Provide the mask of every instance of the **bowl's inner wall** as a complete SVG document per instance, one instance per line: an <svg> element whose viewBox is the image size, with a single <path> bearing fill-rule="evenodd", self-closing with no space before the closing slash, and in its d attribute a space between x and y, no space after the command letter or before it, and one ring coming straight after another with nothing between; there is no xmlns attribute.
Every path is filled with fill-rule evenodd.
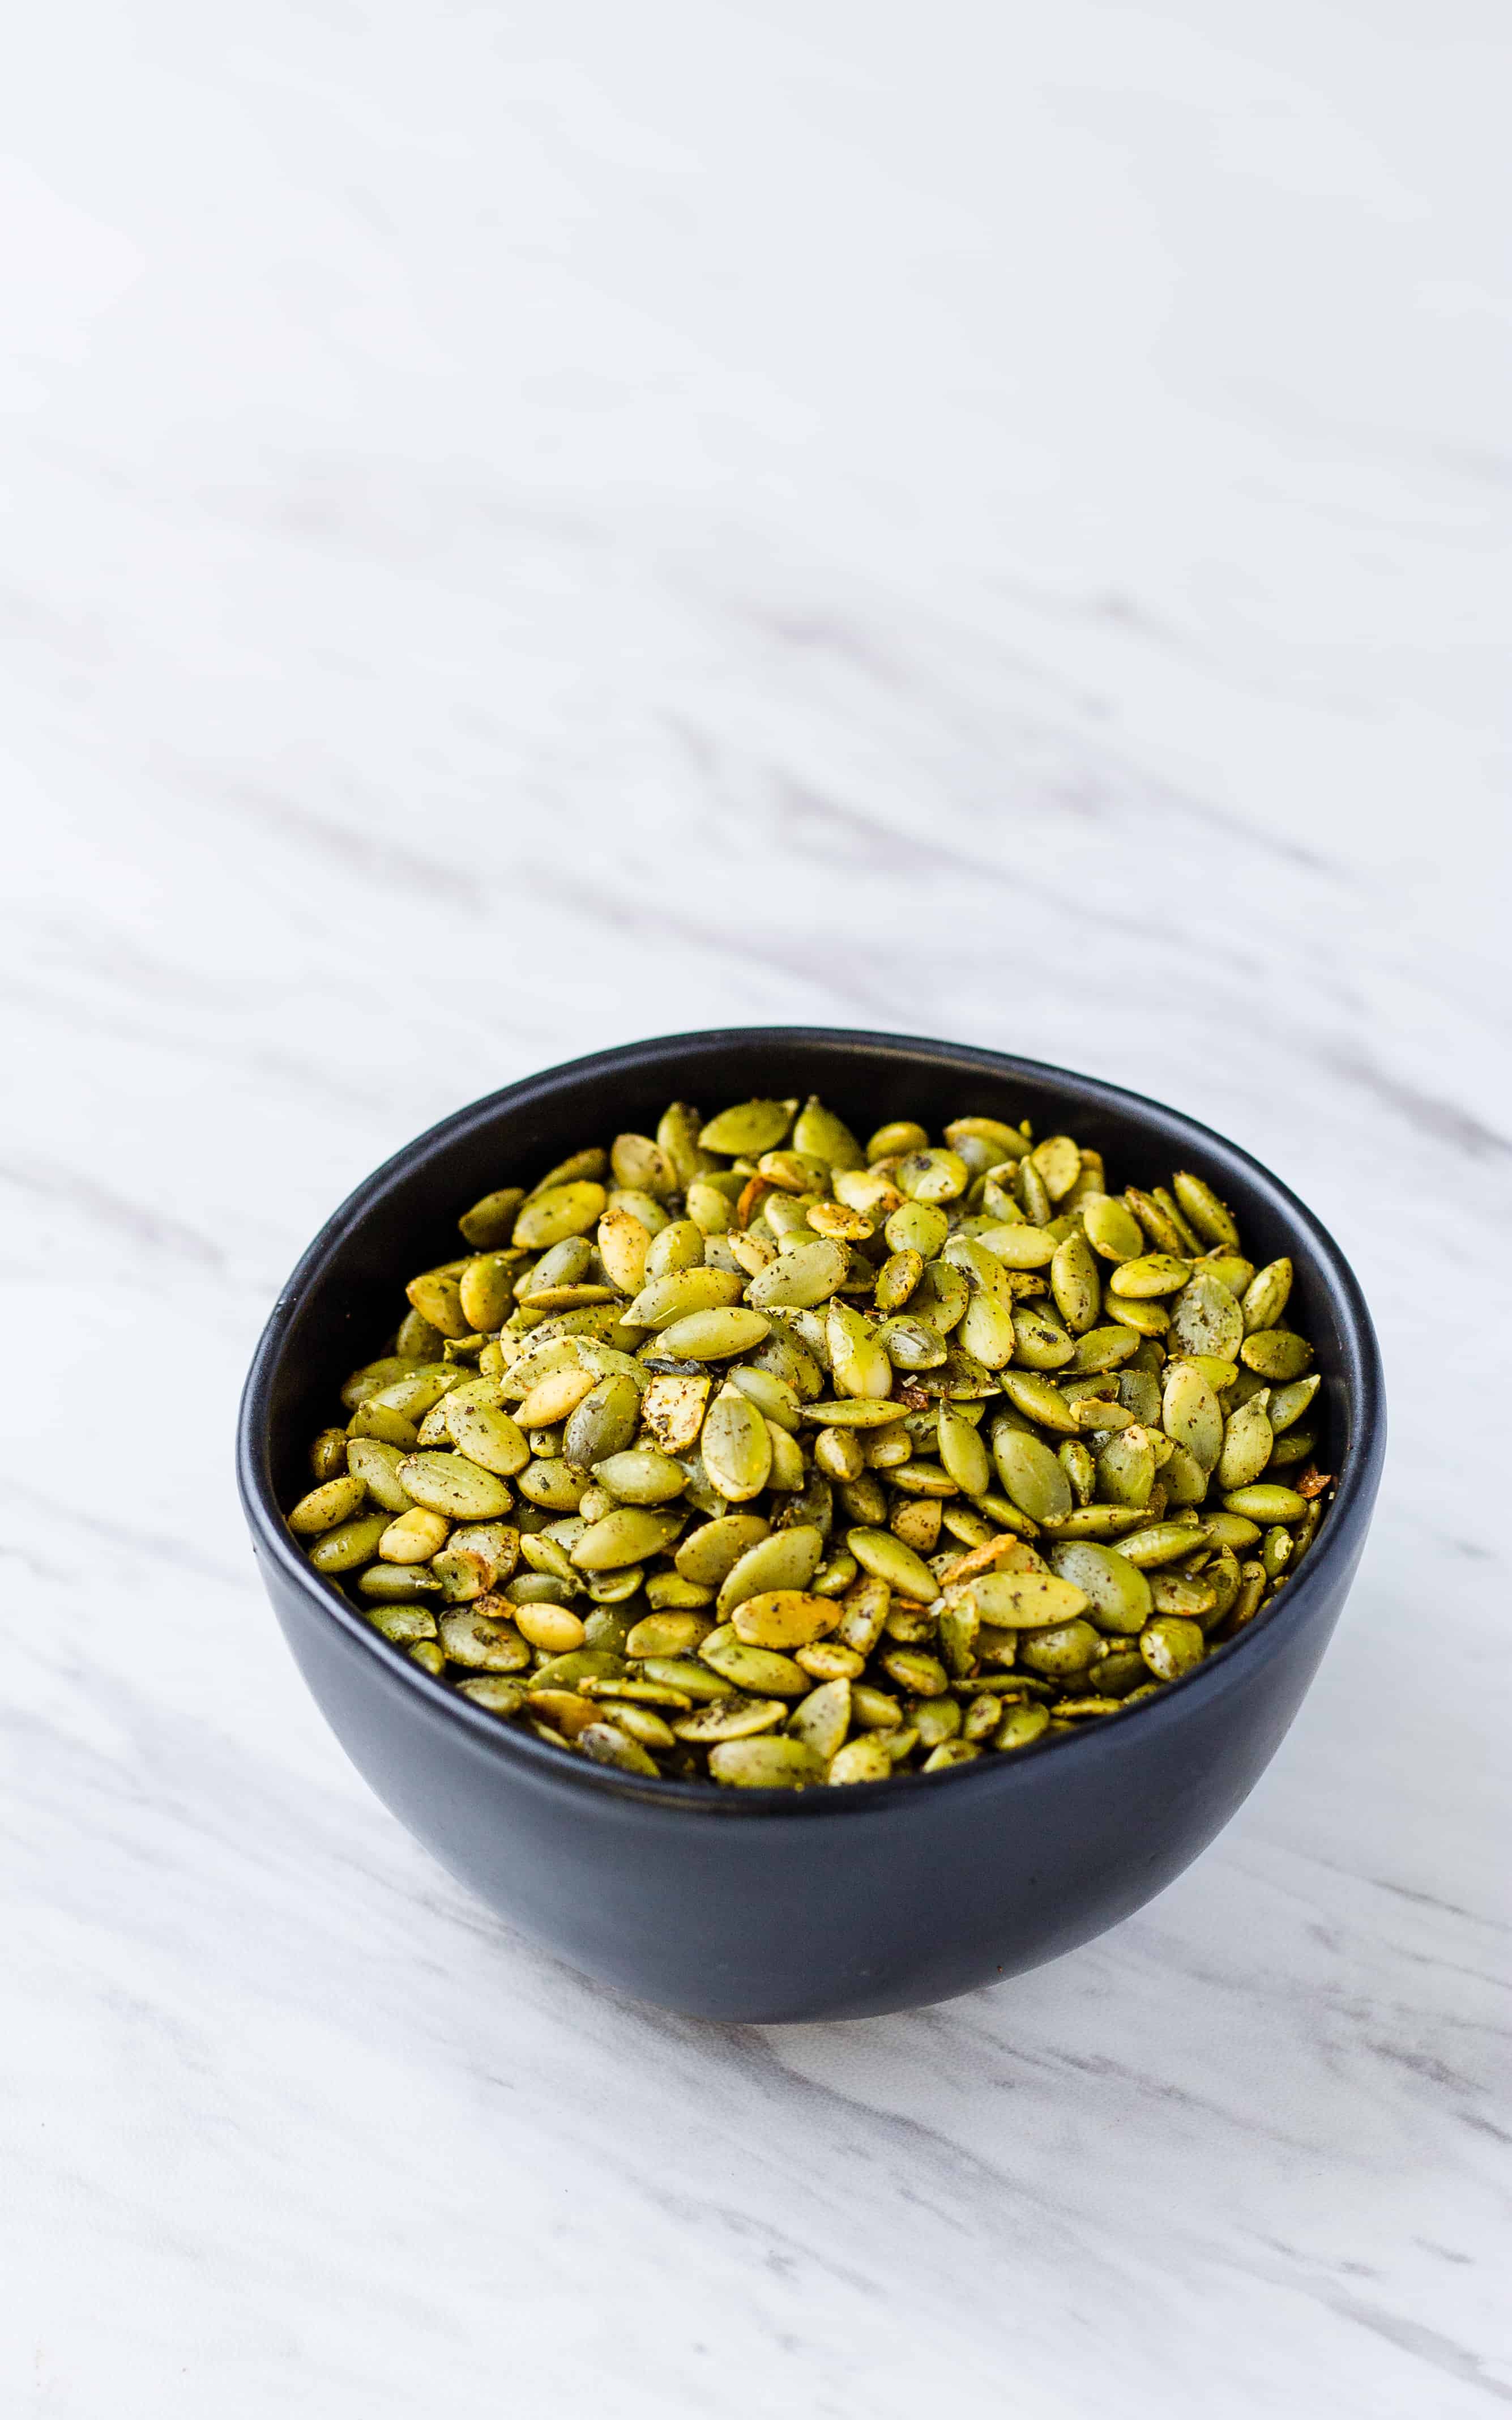
<svg viewBox="0 0 1512 2420"><path fill-rule="evenodd" d="M612 1066L555 1071L517 1089L514 1098L481 1104L449 1131L408 1152L314 1250L301 1273L270 1392L270 1479L285 1508L308 1486L307 1444L317 1427L342 1418L338 1388L351 1369L386 1350L406 1307L403 1285L418 1270L456 1257L467 1249L455 1224L458 1214L487 1190L510 1184L530 1185L568 1153L628 1130L651 1133L670 1099L689 1099L707 1113L745 1097L820 1094L864 1139L886 1120L915 1118L935 1136L949 1118L968 1113L1032 1123L1037 1140L1061 1130L1103 1153L1110 1186L1167 1184L1174 1167L1190 1167L1209 1180L1238 1218L1245 1250L1257 1264L1290 1251L1297 1271L1288 1319L1314 1342L1327 1411L1319 1465L1336 1473L1350 1435L1344 1344L1330 1292L1282 1198L1221 1144L1187 1136L1181 1119L1153 1104L1127 1109L1072 1076L995 1068L988 1058L941 1046L779 1032L697 1035L644 1044Z"/></svg>

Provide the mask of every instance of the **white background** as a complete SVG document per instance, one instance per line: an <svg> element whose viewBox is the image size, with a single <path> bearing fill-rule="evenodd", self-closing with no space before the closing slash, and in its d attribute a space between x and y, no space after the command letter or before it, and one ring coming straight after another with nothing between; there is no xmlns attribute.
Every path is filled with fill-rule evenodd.
<svg viewBox="0 0 1512 2420"><path fill-rule="evenodd" d="M1080 0L518 0L518 6L53 4L10 26L0 122L0 297L8 510L0 549L0 798L4 798L6 1599L0 2387L6 2411L81 2420L806 2414L1469 2419L1512 2398L1508 2339L1505 1447L1509 1109L1506 1078L1507 68L1490 0L1128 7ZM255 1582L229 1478L236 1389L277 1284L333 1202L410 1133L517 1074L630 1035L725 1021L809 1019L934 1032L1036 1053L1152 1091L1237 1137L1299 1187L1356 1261L1386 1348L1395 1442L1375 1536L1335 1648L1276 1764L1218 1846L1147 1913L1064 1963L943 2009L839 2029L713 2030L614 2001L499 1927L429 1863L348 1770L300 1686Z"/></svg>

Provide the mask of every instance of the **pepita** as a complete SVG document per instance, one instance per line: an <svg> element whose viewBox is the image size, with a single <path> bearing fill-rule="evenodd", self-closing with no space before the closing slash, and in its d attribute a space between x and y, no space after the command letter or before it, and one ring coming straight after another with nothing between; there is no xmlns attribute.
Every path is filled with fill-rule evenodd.
<svg viewBox="0 0 1512 2420"><path fill-rule="evenodd" d="M1292 1261L1248 1259L1232 1211L1197 1171L1113 1194L1099 1152L981 1113L951 1119L939 1137L909 1118L857 1135L825 1101L772 1096L702 1113L673 1102L656 1126L571 1154L528 1186L501 1186L461 1214L467 1254L415 1275L395 1303L391 1349L355 1370L340 1391L345 1421L316 1435L289 1531L393 1648L499 1719L625 1775L761 1789L851 1784L930 1773L1072 1734L1161 1692L1256 1618L1312 1544L1333 1485L1312 1343L1282 1323L1296 1295Z"/></svg>

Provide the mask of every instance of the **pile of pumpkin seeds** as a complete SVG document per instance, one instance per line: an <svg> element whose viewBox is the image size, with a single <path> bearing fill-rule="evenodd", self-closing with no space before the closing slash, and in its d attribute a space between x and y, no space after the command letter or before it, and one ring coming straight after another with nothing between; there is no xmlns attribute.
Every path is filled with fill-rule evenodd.
<svg viewBox="0 0 1512 2420"><path fill-rule="evenodd" d="M1317 1467L1313 1347L1286 1323L1291 1263L1253 1264L1228 1209L1198 1173L1111 1193L1098 1151L980 1114L954 1118L937 1143L915 1122L887 1123L865 1141L813 1098L746 1100L712 1117L674 1102L656 1130L579 1151L533 1184L491 1191L459 1218L467 1254L414 1277L392 1352L352 1373L342 1392L347 1418L313 1441L313 1486L287 1517L316 1569L348 1590L382 1636L483 1709L562 1749L638 1775L756 1787L849 1784L948 1769L1104 1721L1149 1699L1256 1619L1312 1544L1332 1481Z"/></svg>

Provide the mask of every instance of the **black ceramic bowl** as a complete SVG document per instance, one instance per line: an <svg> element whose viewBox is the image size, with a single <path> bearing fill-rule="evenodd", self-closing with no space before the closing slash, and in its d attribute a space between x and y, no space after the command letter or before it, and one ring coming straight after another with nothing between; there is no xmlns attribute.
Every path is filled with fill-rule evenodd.
<svg viewBox="0 0 1512 2420"><path fill-rule="evenodd" d="M629 1993L709 2019L770 2022L864 2016L949 1997L1071 1950L1134 1910L1173 1879L1233 1815L1278 1745L1312 1678L1352 1580L1370 1517L1384 1450L1384 1407L1377 1343L1357 1282L1335 1243L1293 1195L1246 1154L1193 1121L1125 1091L1042 1064L944 1043L825 1029L779 1028L695 1033L634 1044L534 1076L450 1117L368 1178L331 1219L288 1280L255 1354L241 1405L238 1473L264 1584L303 1675L345 1749L386 1803L442 1863L495 1908L586 1972ZM313 1571L281 1517L307 1484L305 1452L347 1371L380 1348L404 1274L454 1254L457 1210L500 1183L532 1176L587 1141L650 1127L671 1097L705 1104L815 1091L865 1134L887 1119L986 1113L1071 1132L1103 1152L1115 1182L1152 1185L1182 1164L1206 1176L1234 1208L1254 1255L1294 1259L1296 1322L1316 1343L1325 1409L1324 1466L1342 1474L1336 1498L1299 1575L1242 1635L1156 1699L1074 1735L940 1775L834 1791L746 1792L635 1777L565 1754L491 1716L412 1664Z"/></svg>

